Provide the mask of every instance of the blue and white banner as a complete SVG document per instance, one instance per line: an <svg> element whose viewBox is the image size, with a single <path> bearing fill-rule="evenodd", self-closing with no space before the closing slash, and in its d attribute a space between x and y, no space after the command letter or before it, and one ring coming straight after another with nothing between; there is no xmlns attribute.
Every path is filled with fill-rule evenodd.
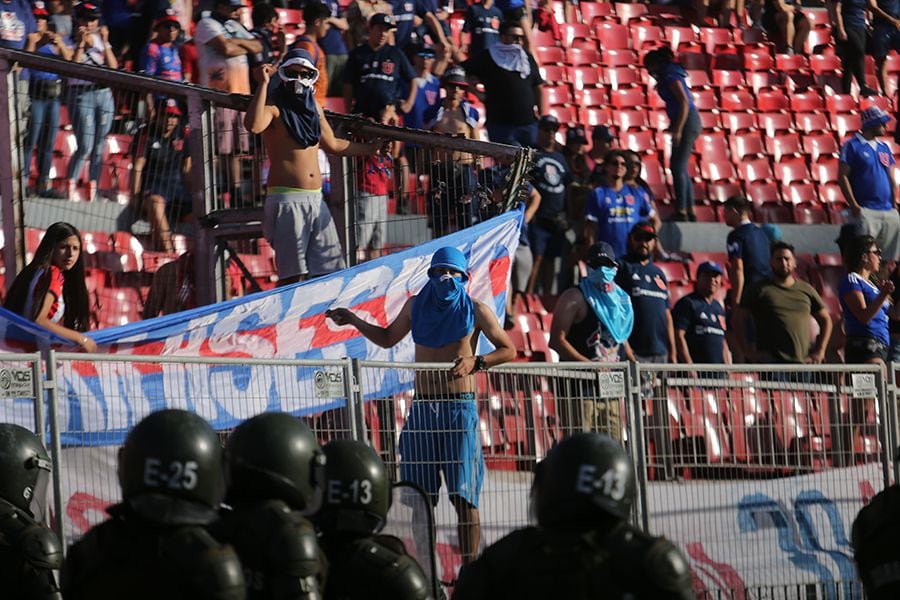
<svg viewBox="0 0 900 600"><path fill-rule="evenodd" d="M122 362L82 361L59 363L57 372L63 441L68 444L108 444L120 442L124 433L147 413L165 406L192 409L222 430L264 410L282 410L298 414L311 414L343 405L346 400L313 393L315 368L280 369L258 365L228 365L140 363L127 360L129 355L191 357L272 358L314 360L353 358L411 363L415 358L410 335L392 349L383 349L367 341L352 327L338 327L324 317L327 309L348 306L365 320L385 326L395 318L408 298L424 286L432 253L443 246L455 246L465 253L470 265L469 295L493 307L502 320L505 308L511 261L517 247L523 215L521 210L507 213L457 233L317 279L171 315L88 333L98 343L98 352L122 356ZM0 309L0 329L7 352L52 346L65 351L64 340L10 312ZM384 396L399 390L403 384L395 377L367 387ZM0 404L0 423L6 419Z"/></svg>

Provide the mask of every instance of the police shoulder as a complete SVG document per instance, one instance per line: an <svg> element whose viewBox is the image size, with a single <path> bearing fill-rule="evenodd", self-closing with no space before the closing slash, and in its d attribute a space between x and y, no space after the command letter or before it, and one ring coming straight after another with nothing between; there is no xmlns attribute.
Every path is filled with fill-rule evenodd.
<svg viewBox="0 0 900 600"><path fill-rule="evenodd" d="M36 522L20 509L0 499L0 543L14 548L25 562L35 568L44 569L59 569L63 560L62 546L59 539L52 530Z"/></svg>
<svg viewBox="0 0 900 600"><path fill-rule="evenodd" d="M624 563L630 562L638 569L633 575L646 583L647 587L657 590L661 597L674 598L693 598L691 591L691 577L689 565L685 557L677 547L663 537L655 537L628 525L624 524L612 531L612 543L608 546L614 556Z"/></svg>
<svg viewBox="0 0 900 600"><path fill-rule="evenodd" d="M212 537L202 526L184 526L177 529L165 538L162 552L171 564L177 565L185 575L195 593L195 598L208 598L212 600L239 600L245 597L245 585L241 564L236 553L230 546L221 544Z"/></svg>
<svg viewBox="0 0 900 600"><path fill-rule="evenodd" d="M373 598L389 598L397 600L428 600L433 598L427 577L413 558L404 553L398 553L370 538L359 538L354 540L352 552L346 572L359 574L361 582L376 582L377 591L373 590Z"/></svg>
<svg viewBox="0 0 900 600"><path fill-rule="evenodd" d="M305 577L316 575L320 572L320 552L316 532L312 524L298 512L292 511L283 501L268 501L259 509L265 513L262 522L267 523L268 531L260 532L267 541L266 553L269 564L281 573Z"/></svg>

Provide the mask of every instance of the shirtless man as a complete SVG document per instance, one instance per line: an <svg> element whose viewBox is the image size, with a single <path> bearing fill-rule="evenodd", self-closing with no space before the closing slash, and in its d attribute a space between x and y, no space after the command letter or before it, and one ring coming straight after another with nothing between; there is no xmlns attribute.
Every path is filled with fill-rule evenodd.
<svg viewBox="0 0 900 600"><path fill-rule="evenodd" d="M450 153L434 149L432 155L436 161L436 171L446 185L443 191L431 198L432 225L438 236L472 225L475 208L471 199L476 183L475 175L476 159L473 154L458 151ZM479 139L479 111L464 98L469 85L463 68L456 66L447 70L440 81L446 93L442 102L426 111L424 118L426 129L468 139ZM455 228L451 219L451 215L455 215Z"/></svg>
<svg viewBox="0 0 900 600"><path fill-rule="evenodd" d="M385 328L364 321L346 308L330 309L325 315L339 325L352 325L369 340L384 348L393 347L412 331L416 362L454 362L449 372L423 371L416 372L415 397L399 441L401 479L417 483L428 493L433 504L437 505L441 471L448 486L449 497L457 513L460 551L464 564L475 559L480 545L480 522L477 508L484 470L484 461L479 434L475 373L512 360L515 356L515 348L490 308L466 294L467 262L462 252L452 247L443 247L433 255L428 273L429 281L417 295L408 299L396 319ZM484 356L475 354L480 332L497 348ZM414 515L414 523L426 522L423 515Z"/></svg>
<svg viewBox="0 0 900 600"><path fill-rule="evenodd" d="M345 267L342 251L333 219L321 193L322 179L318 161L318 150L320 142L326 152L346 156L363 156L377 153L381 143L378 139L366 145L335 137L321 106L315 101L313 89L319 75L312 58L305 50L295 49L286 53L278 66L266 64L258 68L257 75L260 84L249 105L245 118L245 127L254 134L262 134L263 142L271 162L263 225L264 235L274 249L280 286L332 272Z"/></svg>

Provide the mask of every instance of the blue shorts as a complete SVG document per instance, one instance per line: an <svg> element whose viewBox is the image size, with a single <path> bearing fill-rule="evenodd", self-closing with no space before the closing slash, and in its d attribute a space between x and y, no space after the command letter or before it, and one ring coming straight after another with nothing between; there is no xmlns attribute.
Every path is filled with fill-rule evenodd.
<svg viewBox="0 0 900 600"><path fill-rule="evenodd" d="M438 503L442 472L450 496L460 496L477 509L484 473L484 458L479 437L479 417L474 393L462 393L451 399L416 398L413 402L399 440L400 468L401 480L417 483L430 497L434 506Z"/></svg>
<svg viewBox="0 0 900 600"><path fill-rule="evenodd" d="M893 27L880 24L876 24L872 31L871 48L871 52L872 56L879 59L884 59L889 53L891 49L900 52L900 30Z"/></svg>

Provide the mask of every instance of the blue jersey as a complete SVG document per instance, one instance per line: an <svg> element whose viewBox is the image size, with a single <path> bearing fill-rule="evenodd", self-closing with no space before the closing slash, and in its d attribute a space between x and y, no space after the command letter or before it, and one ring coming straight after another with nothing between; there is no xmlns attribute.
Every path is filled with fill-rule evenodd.
<svg viewBox="0 0 900 600"><path fill-rule="evenodd" d="M320 46L327 56L341 56L349 54L342 34L340 30L332 26L328 30L325 35L317 40ZM329 9L331 17L342 17L342 12L338 0L323 0L323 2Z"/></svg>
<svg viewBox="0 0 900 600"><path fill-rule="evenodd" d="M597 241L603 241L608 243L613 247L617 257L623 256L627 251L627 240L629 232L635 224L654 214L653 208L645 191L639 188L628 185L623 185L622 189L618 192L612 188L606 187L596 187L588 197L586 207L585 220L597 223Z"/></svg>
<svg viewBox="0 0 900 600"><path fill-rule="evenodd" d="M405 48L410 41L414 23L413 22L416 15L416 4L415 0L391 0L391 4L393 9L393 15L397 26L394 34L395 44L398 48Z"/></svg>
<svg viewBox="0 0 900 600"><path fill-rule="evenodd" d="M770 263L770 239L758 225L747 222L740 225L729 233L727 237L727 251L729 259L741 259L743 263L743 273L745 281L745 289L766 279L772 274Z"/></svg>
<svg viewBox="0 0 900 600"><path fill-rule="evenodd" d="M871 143L858 133L845 141L840 153L840 161L850 167L850 184L857 202L864 208L887 211L894 209L890 169L895 162L889 146L883 142L875 140Z"/></svg>
<svg viewBox="0 0 900 600"><path fill-rule="evenodd" d="M889 15L895 18L900 17L900 0L878 0L877 4L880 9ZM884 21L880 17L876 16L873 21L877 25L885 25L889 26L891 24Z"/></svg>
<svg viewBox="0 0 900 600"><path fill-rule="evenodd" d="M30 69L25 69L23 78L35 81L41 80L46 81L53 81L61 79L57 73L42 71L37 71ZM36 53L50 56L59 57L59 51L53 44L46 44L37 48ZM64 37L63 42L67 47L72 48L73 44L69 37Z"/></svg>
<svg viewBox="0 0 900 600"><path fill-rule="evenodd" d="M565 157L559 152L549 152L537 150L535 154L534 166L532 170L531 182L541 195L541 201L536 216L553 219L557 214L566 210L566 192L569 184L572 180L572 174Z"/></svg>
<svg viewBox="0 0 900 600"><path fill-rule="evenodd" d="M25 0L12 0L9 2L3 1L0 13L0 47L20 50L24 49L27 36L37 31L36 24L30 3Z"/></svg>
<svg viewBox="0 0 900 600"><path fill-rule="evenodd" d="M666 111L669 118L674 122L678 117L680 109L680 104L675 94L669 86L674 82L681 86L685 92L691 109L696 110L691 92L686 82L687 74L686 70L680 64L674 63L668 63L656 76L657 84L656 88L658 93L665 103Z"/></svg>
<svg viewBox="0 0 900 600"><path fill-rule="evenodd" d="M724 341L726 330L726 317L724 308L718 300L713 299L709 302L696 291L680 299L673 310L674 328L685 332L685 337L691 357L694 363L724 364Z"/></svg>
<svg viewBox="0 0 900 600"><path fill-rule="evenodd" d="M868 0L841 0L841 11L843 22L845 27L866 28L866 14L868 10Z"/></svg>
<svg viewBox="0 0 900 600"><path fill-rule="evenodd" d="M406 56L398 48L389 44L382 46L379 50L375 50L366 42L351 51L344 72L344 82L353 85L354 112L360 112L366 117L378 118L382 109L388 104L398 102L404 95L409 82L414 79L415 74Z"/></svg>
<svg viewBox="0 0 900 600"><path fill-rule="evenodd" d="M472 4L467 8L462 32L470 33L469 55L473 56L494 45L499 43L499 26L503 19L503 13L495 4L486 9L482 4Z"/></svg>
<svg viewBox="0 0 900 600"><path fill-rule="evenodd" d="M524 7L525 3L524 0L497 0L496 5L501 11L506 12L510 11L515 9Z"/></svg>
<svg viewBox="0 0 900 600"><path fill-rule="evenodd" d="M150 42L143 47L139 61L139 70L147 74L167 81L178 82L183 81L183 73L182 64L178 47L173 44L167 45L162 45L155 42Z"/></svg>
<svg viewBox="0 0 900 600"><path fill-rule="evenodd" d="M404 113L403 120L404 127L415 129L422 129L426 128L426 114L440 102L440 80L432 74L428 73L427 77L422 77L416 78L416 99L409 113Z"/></svg>
<svg viewBox="0 0 900 600"><path fill-rule="evenodd" d="M627 255L618 261L618 270L615 281L631 298L634 314L634 325L629 341L634 353L641 356L658 356L669 355L667 311L669 307L668 283L663 272L651 262L642 265L636 258Z"/></svg>
<svg viewBox="0 0 900 600"><path fill-rule="evenodd" d="M878 288L870 282L862 278L858 273L850 272L843 277L839 286L840 301L844 323L845 332L848 337L853 336L873 338L877 339L886 345L890 345L890 339L888 329L888 302L884 302L874 317L867 323L860 322L847 307L845 300L845 294L852 292L861 292L865 301L865 307L875 302L879 294Z"/></svg>

